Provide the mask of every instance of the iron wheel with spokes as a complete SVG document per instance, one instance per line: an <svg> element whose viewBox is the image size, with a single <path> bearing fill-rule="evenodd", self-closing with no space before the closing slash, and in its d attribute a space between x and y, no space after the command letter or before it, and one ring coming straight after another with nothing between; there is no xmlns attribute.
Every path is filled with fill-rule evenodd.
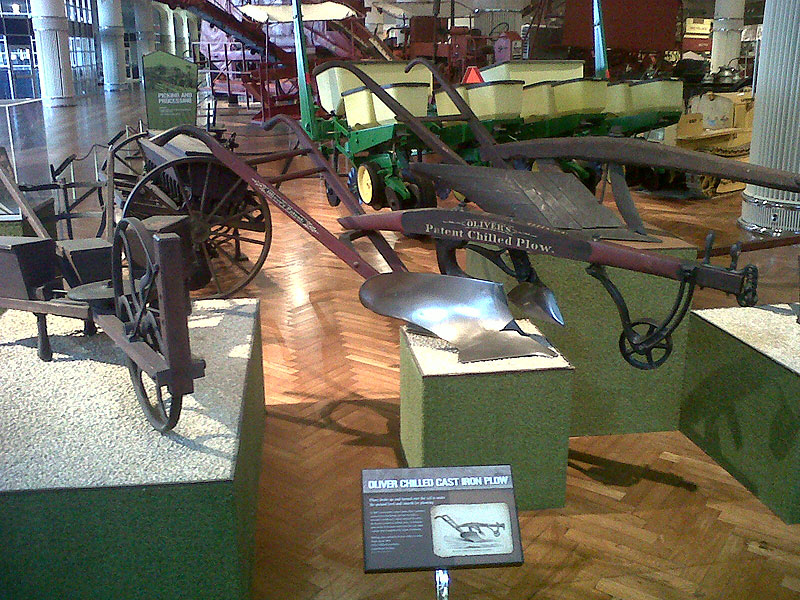
<svg viewBox="0 0 800 600"><path fill-rule="evenodd" d="M169 161L150 170L143 176L129 194L123 208L123 217L131 216L141 219L161 215L189 215L192 241L195 257L194 289L199 290L198 296L209 298L225 298L241 290L258 274L266 259L271 244L272 228L269 210L266 200L230 169L211 156L188 156Z"/></svg>
<svg viewBox="0 0 800 600"><path fill-rule="evenodd" d="M112 251L112 281L114 292L115 313L122 323L130 340L144 343L157 353L163 355L164 345L161 330L161 316L156 285L159 274L155 264L152 237L141 222L135 219L122 219L115 232ZM182 406L182 396L169 394L166 383L154 380L132 359L126 355L126 362L137 398L149 423L159 432L169 432L178 422Z"/></svg>

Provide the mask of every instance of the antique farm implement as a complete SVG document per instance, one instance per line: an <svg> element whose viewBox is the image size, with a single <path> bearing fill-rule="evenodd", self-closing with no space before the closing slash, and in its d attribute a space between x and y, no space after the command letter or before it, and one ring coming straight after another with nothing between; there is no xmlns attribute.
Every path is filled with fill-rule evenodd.
<svg viewBox="0 0 800 600"><path fill-rule="evenodd" d="M520 260L520 255L541 254L589 263L587 273L601 282L617 306L623 330L619 340L620 352L627 362L640 369L653 369L663 364L672 352L671 335L687 312L696 286L712 288L734 295L742 307L756 304L757 270L752 264L738 270L735 260L729 268L679 259L610 243L584 239L539 225L521 223L506 217L463 210L421 209L341 218L340 223L347 228L362 230L391 230L434 237L440 269L444 274L466 276L456 261L456 249L470 247L488 258L522 285L508 294L520 307L530 306L534 315L558 322L560 315L551 292L540 281L530 265ZM625 300L604 269L607 265L675 280L680 283L679 292L669 315L659 323L650 319L632 320ZM395 306L391 297L375 292L375 287L389 287L397 275L382 275L383 282L367 282L362 290L362 301L378 313L414 321L413 307L402 314L393 313L386 305ZM501 248L497 252L476 244ZM506 262L504 254L511 260Z"/></svg>
<svg viewBox="0 0 800 600"><path fill-rule="evenodd" d="M40 356L49 357L44 314L56 314L82 319L89 334L98 323L125 352L137 394L152 425L165 432L177 422L183 395L192 391L193 379L202 375L203 363L190 357L186 322L189 288L201 296L224 297L244 289L265 264L272 238L271 204L365 278L361 301L377 312L405 319L454 343L465 360L554 353L512 319L501 284L467 278L456 262L456 249L467 246L480 252L519 282L507 296L529 315L562 322L553 292L540 281L527 255L544 254L589 263L588 272L602 283L618 307L623 327L619 347L624 358L636 368L652 369L666 361L672 349L671 335L687 311L696 285L734 294L743 306L756 303L757 274L754 267L737 268L735 257L729 268L676 259L597 240L590 228L557 228L528 215L501 215L470 210L465 202L456 210L428 209L365 214L364 208L298 122L279 115L264 128L282 127L292 141L287 149L237 156L231 140L224 144L201 129L185 125L154 136L141 132L116 140L108 151L98 188L103 239L53 241L18 190L13 193L39 238L8 242L8 256L28 256L7 264L8 280L0 304L37 313L40 327ZM545 153L535 146L488 146L494 168L468 166L455 152L430 141L447 165L414 164L431 181L446 181L469 200L480 195L470 183L478 169L497 196L512 196L521 183L509 184L493 172L514 173L502 167L503 153ZM603 269L608 265L679 281L680 287L672 312L663 320L633 319L623 297ZM340 220L346 231L337 237L290 197L294 192L283 184L308 177L321 177L327 190L350 214ZM442 274L410 273L380 230L390 230L433 238ZM750 166L743 175L752 181L785 189L800 189L796 176ZM369 241L392 272L382 274L355 247L361 238ZM82 217L73 201L65 218L57 217L67 231L72 218ZM619 159L608 149L603 160ZM7 188L14 183L0 171Z"/></svg>
<svg viewBox="0 0 800 600"><path fill-rule="evenodd" d="M86 335L93 335L98 325L124 353L135 392L148 420L161 433L172 429L179 419L183 396L194 391L194 379L204 376L204 361L191 357L187 319L191 310L186 279L186 217L156 217L143 221L128 217L115 224L111 202L101 203L102 213L90 212L91 217L106 216L98 234L106 233L109 238L54 240L9 173L0 169L0 181L18 205L37 237L0 236L0 307L33 312L37 319L37 347L39 357L46 362L53 358L47 327L47 314L83 320ZM55 214L58 227L72 233L72 220L88 215L72 210L89 197L83 195L70 203L69 194L61 194L55 203L62 209ZM63 192L75 188L61 184L43 184L39 186L22 186L29 190L43 189ZM105 182L83 185L98 193L107 186ZM106 171L111 179L115 179L113 169ZM55 178L63 168L52 170Z"/></svg>
<svg viewBox="0 0 800 600"><path fill-rule="evenodd" d="M346 158L348 183L355 196L376 208L406 209L436 206L436 194L432 185L407 170L410 163L434 151L427 139L431 134L469 164L484 164L479 151L487 142L498 143L555 136L619 134L631 135L677 122L683 107L680 81L653 81L609 86L603 81L583 79L583 64L579 61L537 61L547 65L529 73L505 73L512 65L498 66L485 72L486 82L453 87L426 58L406 63L399 61L326 61L310 71L305 44L302 3L293 0L296 71L307 75L298 79L302 126L338 170L341 156ZM572 161L567 167L592 184L598 180L595 172ZM431 70L438 86L429 105ZM330 193L329 198L333 204L338 198Z"/></svg>
<svg viewBox="0 0 800 600"><path fill-rule="evenodd" d="M368 280L361 297L374 310L409 320L454 342L462 351L462 360L551 351L523 332L511 316L497 283L467 280L455 261L455 250L468 244L520 282L508 296L529 315L563 322L553 292L539 279L528 258L529 254L546 254L589 263L589 274L600 281L616 303L623 324L619 347L625 360L638 368L652 369L666 361L672 349L671 335L687 312L695 286L708 287L735 295L743 306L756 302L757 273L754 267L738 268L735 258L728 269L702 262L680 261L661 255L599 241L592 228L556 228L529 214L507 216L467 210L466 204L457 210L429 209L365 214L363 207L332 168L330 163L298 123L281 115L266 125L267 129L282 126L294 140L288 149L257 155L239 156L200 129L184 126L139 142L147 167L141 179L122 200L123 215L146 219L155 216L188 215L190 222L194 287L205 285L204 292L222 296L242 289L259 271L269 249L271 222L267 205L272 204ZM672 311L661 321L632 318L627 304L603 268L609 265L679 281L680 287ZM515 174L512 170L469 166L445 148L440 148L445 165L416 164L411 167L432 180L450 178L453 189L462 190L469 200L478 195L472 183L477 170L495 197L512 196L521 185L511 186L494 172ZM283 186L288 181L319 175L330 193L336 196L351 215L340 220L348 231L338 238L292 199ZM390 230L434 238L441 271L450 277L410 273L379 230ZM798 185L795 176L750 166L746 177L779 187L794 189ZM354 241L363 237L370 240L394 274L380 274L355 247ZM545 210L560 199L553 194L542 205ZM507 146L492 145L499 155ZM418 311L421 304L438 310ZM542 188L524 182L533 192ZM603 155L609 160L622 160L617 156ZM487 311L473 310L477 302Z"/></svg>

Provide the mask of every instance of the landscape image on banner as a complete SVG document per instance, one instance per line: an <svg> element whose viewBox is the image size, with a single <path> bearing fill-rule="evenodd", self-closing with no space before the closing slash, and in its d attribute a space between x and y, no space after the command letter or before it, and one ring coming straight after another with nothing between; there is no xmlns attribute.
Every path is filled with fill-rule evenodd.
<svg viewBox="0 0 800 600"><path fill-rule="evenodd" d="M508 554L514 551L509 508L507 503L501 503L436 505L430 509L432 530L433 552L440 557Z"/></svg>

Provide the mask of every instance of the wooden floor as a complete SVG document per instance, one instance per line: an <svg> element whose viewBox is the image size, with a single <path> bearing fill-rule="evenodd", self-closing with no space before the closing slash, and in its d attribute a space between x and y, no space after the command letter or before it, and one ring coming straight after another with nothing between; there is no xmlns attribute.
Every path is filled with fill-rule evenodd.
<svg viewBox="0 0 800 600"><path fill-rule="evenodd" d="M272 250L263 271L242 294L261 298L267 417L258 510L253 595L256 599L295 600L420 599L434 596L432 573L364 575L362 563L360 469L403 466L399 427L397 322L374 315L359 304L357 293L362 279L275 210ZM452 598L620 599L629 600L800 598L800 526L785 525L685 437L677 432L571 439L566 507L520 514L526 564L517 568L468 570L452 572ZM740 204L736 194L704 202L636 197L645 220L700 244L709 225L719 231L723 244L744 235L734 226ZM745 256L762 268L762 297L768 301L797 301L797 248ZM311 179L285 186L292 198L335 232L337 211L327 206L320 181ZM434 255L425 244L401 238L395 246L413 270L434 270ZM720 294L704 293L697 300L703 307L728 303ZM241 137L252 132L240 121L233 124ZM246 150L267 142L253 138L241 149Z"/></svg>

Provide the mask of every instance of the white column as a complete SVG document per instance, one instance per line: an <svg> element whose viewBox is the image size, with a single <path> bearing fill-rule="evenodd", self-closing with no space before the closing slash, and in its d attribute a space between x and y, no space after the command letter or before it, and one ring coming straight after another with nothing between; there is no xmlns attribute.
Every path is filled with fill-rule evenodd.
<svg viewBox="0 0 800 600"><path fill-rule="evenodd" d="M68 22L63 0L31 0L31 14L39 60L39 76L41 92L44 106L50 107L65 106L72 106L76 104L74 83L69 50Z"/></svg>
<svg viewBox="0 0 800 600"><path fill-rule="evenodd" d="M189 44L189 34L186 11L181 10L174 10L175 34L175 54L181 58L185 58L188 56Z"/></svg>
<svg viewBox="0 0 800 600"><path fill-rule="evenodd" d="M733 59L739 59L741 48L741 35L744 25L745 0L716 0L712 40L711 71L713 73L723 66L727 66Z"/></svg>
<svg viewBox="0 0 800 600"><path fill-rule="evenodd" d="M752 163L800 173L800 62L800 0L766 0L755 100L754 125L750 157ZM742 215L738 223L744 228L774 235L792 232L800 233L800 194L774 190L749 184L743 194Z"/></svg>
<svg viewBox="0 0 800 600"><path fill-rule="evenodd" d="M160 20L160 34L161 50L171 54L176 54L175 33L173 19L173 12L170 8L163 4L157 3L157 7Z"/></svg>
<svg viewBox="0 0 800 600"><path fill-rule="evenodd" d="M200 38L199 33L199 28L200 28L198 19L193 15L189 15L188 21L189 39L189 50L190 56L193 56L194 48L193 43L198 42Z"/></svg>
<svg viewBox="0 0 800 600"><path fill-rule="evenodd" d="M97 2L102 61L104 78L104 90L109 91L117 91L123 88L126 83L125 61L124 54L124 30L122 18L121 0L98 0Z"/></svg>
<svg viewBox="0 0 800 600"><path fill-rule="evenodd" d="M134 0L134 18L137 35L137 50L139 61L139 69L140 77L143 77L142 57L154 51L156 47L156 38L153 25L153 21L156 16L154 10L153 4L151 0Z"/></svg>

